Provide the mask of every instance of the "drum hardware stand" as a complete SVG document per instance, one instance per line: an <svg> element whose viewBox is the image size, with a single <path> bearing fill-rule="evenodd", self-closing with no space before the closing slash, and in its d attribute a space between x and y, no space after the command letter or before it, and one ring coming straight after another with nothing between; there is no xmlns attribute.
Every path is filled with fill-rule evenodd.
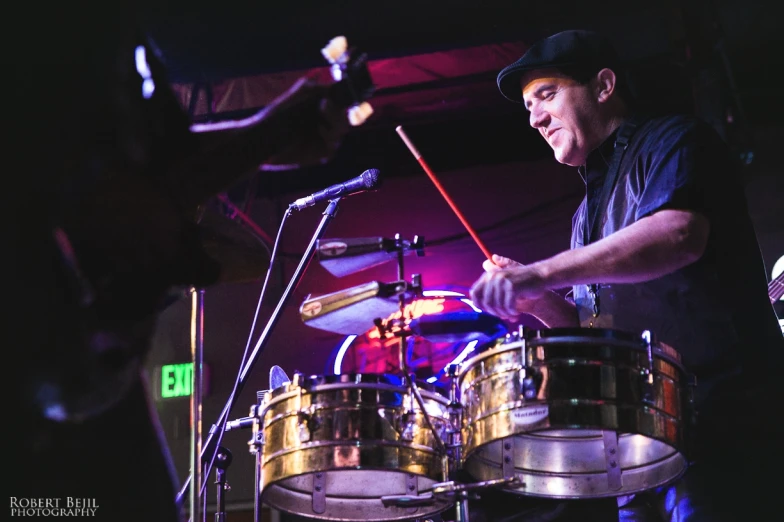
<svg viewBox="0 0 784 522"><path fill-rule="evenodd" d="M462 460L462 431L463 413L458 383L459 365L450 365L447 369L447 373L450 378L449 407L449 424L446 430L447 440L445 445L430 424L429 425L439 443L439 448L445 456L445 473L451 480L435 484L430 490L418 495L385 496L380 499L385 506L412 507L431 505L438 501L444 501L453 502L455 506L455 522L469 522L469 500L479 498L477 492L484 489L504 485L516 485L521 483L517 477L512 476L470 484L457 484L454 478L455 474L460 468ZM451 457L456 464L455 469L449 469L447 457ZM412 389L418 396L418 391L412 378ZM425 418L429 423L429 417L420 402Z"/></svg>
<svg viewBox="0 0 784 522"><path fill-rule="evenodd" d="M340 197L330 200L316 229L296 269L270 317L253 351L238 376L236 389L229 398L222 411L218 420L212 427L205 441L199 448L195 448L191 457L193 463L191 467L191 474L186 478L182 487L175 498L177 505L181 506L185 496L190 491L191 501L191 522L195 522L200 519L192 515L196 512L193 507L194 499L201 497L203 486L201 468L205 465L211 465L208 461L216 450L218 431L217 427L225 425L235 401L246 384L248 375L268 341L270 333L279 320L283 309L302 277L315 252L317 241L321 239L327 227L337 213ZM199 395L198 409L199 419L201 411L201 396ZM201 347L201 331L197 342L192 343ZM194 387L194 400L197 392L202 389ZM286 212L290 214L294 208L290 206ZM197 373L196 363L194 365L194 378ZM199 432L195 439L201 440ZM211 470L207 469L205 474L209 474ZM194 296L194 303L198 302ZM201 369L199 364L199 376Z"/></svg>
<svg viewBox="0 0 784 522"><path fill-rule="evenodd" d="M254 522L261 522L262 516L260 506L260 498L261 478L262 454L261 447L264 443L263 436L263 430L260 430L260 422L254 422L252 436L248 444L250 453L255 456L256 464L254 468ZM261 412L266 395L270 392L267 390L257 391L257 404L251 408L250 415L256 418Z"/></svg>
<svg viewBox="0 0 784 522"><path fill-rule="evenodd" d="M416 378L414 374L410 373L407 361L407 342L412 333L406 322L405 311L407 292L403 292L398 296L399 304L400 318L391 320L386 323L378 317L374 322L382 338L389 334L399 337L399 346L398 361L400 371L407 382L411 395L418 405L423 415L426 425L433 435L439 454L446 458L447 450L441 437L426 410L424 401L416 384ZM397 279L401 281L405 279L404 260L405 253L400 234L395 234L395 243L400 246L397 250ZM420 296L422 292L421 274L413 274L410 286L416 296ZM413 428L413 423L408 422L408 417L415 414L413 404L409 407L409 411L404 417L406 427L403 431L403 437L409 437L409 428ZM420 249L423 253L422 241L416 235L414 243L421 245Z"/></svg>
<svg viewBox="0 0 784 522"><path fill-rule="evenodd" d="M462 437L463 412L458 382L459 370L459 365L453 364L446 369L450 380L450 403L448 407L450 423L447 430L448 442L448 449L451 453L452 460L455 464L455 470L449 470L448 476L454 481L455 472L461 469L463 444ZM469 508L467 495L460 495L455 504L456 522L469 522Z"/></svg>
<svg viewBox="0 0 784 522"><path fill-rule="evenodd" d="M216 471L217 499L217 506L215 516L215 522L226 522L225 501L225 492L232 490L226 480L226 471L232 460L232 454L226 447L220 446L218 452L215 465Z"/></svg>
<svg viewBox="0 0 784 522"><path fill-rule="evenodd" d="M519 483L519 478L511 477L466 484L456 484L453 480L434 484L432 488L418 495L390 495L381 497L382 504L387 507L415 507L432 505L437 501L456 502L456 522L469 522L468 516L468 500L480 498L476 495L477 491L498 486L512 486Z"/></svg>
<svg viewBox="0 0 784 522"><path fill-rule="evenodd" d="M453 462L457 463L455 470L450 469L447 475L448 478L453 478L454 473L461 468L459 464L462 462L462 451L463 445L462 436L463 414L462 404L460 401L460 392L458 384L459 365L453 364L447 368L447 374L450 379L450 387L448 413L449 411L449 424L446 430L447 438L447 450Z"/></svg>

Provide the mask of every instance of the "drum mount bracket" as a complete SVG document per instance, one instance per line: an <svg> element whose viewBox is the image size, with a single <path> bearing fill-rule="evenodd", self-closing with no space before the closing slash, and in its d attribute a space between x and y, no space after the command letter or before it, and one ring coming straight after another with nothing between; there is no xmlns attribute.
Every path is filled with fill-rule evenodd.
<svg viewBox="0 0 784 522"><path fill-rule="evenodd" d="M380 497L385 507L412 507L432 505L437 501L445 501L452 502L471 499L479 499L477 492L489 488L500 486L520 486L521 484L517 477L512 477L467 484L460 484L450 481L434 484L432 488L419 495L390 495Z"/></svg>

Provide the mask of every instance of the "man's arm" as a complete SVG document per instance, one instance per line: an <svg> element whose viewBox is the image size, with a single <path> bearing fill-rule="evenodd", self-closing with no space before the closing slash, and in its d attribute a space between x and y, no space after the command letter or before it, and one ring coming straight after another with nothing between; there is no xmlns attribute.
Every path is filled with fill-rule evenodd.
<svg viewBox="0 0 784 522"><path fill-rule="evenodd" d="M531 268L537 271L546 288L555 288L599 282L612 283L637 283L652 280L675 271L696 261L701 257L706 247L710 227L707 218L698 213L684 210L661 210L634 223L590 245L561 253L551 258L532 264Z"/></svg>
<svg viewBox="0 0 784 522"><path fill-rule="evenodd" d="M473 286L471 294L478 306L489 313L503 317L513 317L521 313L527 313L552 308L553 300L549 290L582 284L603 283L638 283L658 278L693 263L702 256L706 246L710 228L707 218L698 213L684 210L660 210L588 246L563 252L552 257L529 265L521 265L485 273Z"/></svg>
<svg viewBox="0 0 784 522"><path fill-rule="evenodd" d="M548 290L538 299L521 302L517 313L523 313L533 316L548 328L559 327L570 327L579 326L579 318L575 305L552 290ZM493 255L492 260L487 260L482 264L486 272L492 272L515 267L522 267L522 264L511 259L497 255Z"/></svg>
<svg viewBox="0 0 784 522"><path fill-rule="evenodd" d="M546 291L543 296L535 300L528 300L521 302L519 308L521 313L526 313L534 317L542 323L546 328L569 327L575 327L579 326L579 317L575 304L553 291Z"/></svg>

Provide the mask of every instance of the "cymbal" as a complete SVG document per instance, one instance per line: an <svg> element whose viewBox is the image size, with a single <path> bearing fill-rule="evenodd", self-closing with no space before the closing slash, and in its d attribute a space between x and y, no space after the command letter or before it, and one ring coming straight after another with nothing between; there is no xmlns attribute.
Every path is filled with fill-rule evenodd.
<svg viewBox="0 0 784 522"><path fill-rule="evenodd" d="M411 320L410 325L411 332L431 342L438 343L468 343L474 341L482 344L503 336L509 331L502 319L484 312L466 311L453 311L431 315L425 315Z"/></svg>
<svg viewBox="0 0 784 522"><path fill-rule="evenodd" d="M396 260L398 254L424 256L424 239L416 235L412 241L403 240L398 236L393 239L381 237L341 238L322 239L317 242L316 256L320 264L333 275L341 277L384 264L384 263Z"/></svg>
<svg viewBox="0 0 784 522"><path fill-rule="evenodd" d="M413 297L410 285L404 281L385 283L371 280L371 282L321 296L310 297L300 306L300 317L306 325L330 332L348 335L360 334L372 328L376 319L384 318L400 309L399 299L402 295L407 302Z"/></svg>

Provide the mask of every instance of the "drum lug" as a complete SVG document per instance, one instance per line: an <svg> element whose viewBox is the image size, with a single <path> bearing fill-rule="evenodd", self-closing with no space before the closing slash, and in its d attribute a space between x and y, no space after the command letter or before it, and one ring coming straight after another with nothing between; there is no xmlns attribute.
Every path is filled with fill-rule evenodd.
<svg viewBox="0 0 784 522"><path fill-rule="evenodd" d="M312 509L315 514L323 514L326 510L326 472L318 472L313 475L312 500Z"/></svg>
<svg viewBox="0 0 784 522"><path fill-rule="evenodd" d="M298 420L298 437L300 442L310 442L312 435L312 431L316 430L318 426L317 421L309 414L302 412L297 412Z"/></svg>
<svg viewBox="0 0 784 522"><path fill-rule="evenodd" d="M252 456L260 453L264 444L264 433L262 425L263 418L258 420L258 416L261 412L259 406L253 405L250 409L250 417L257 417L256 422L253 423L252 430L252 436L248 442L249 452Z"/></svg>
<svg viewBox="0 0 784 522"><path fill-rule="evenodd" d="M510 478L514 477L515 469L515 448L514 437L508 437L502 440L502 473L504 478Z"/></svg>
<svg viewBox="0 0 784 522"><path fill-rule="evenodd" d="M519 379L521 395L525 400L532 400L536 399L538 392L535 380L532 376L528 375L530 372L525 368L521 368L519 371Z"/></svg>
<svg viewBox="0 0 784 522"><path fill-rule="evenodd" d="M249 451L250 455L255 455L262 452L264 443L264 432L260 427L257 421L253 426L253 431L251 439L248 441Z"/></svg>
<svg viewBox="0 0 784 522"><path fill-rule="evenodd" d="M603 439L605 455L608 485L609 490L614 491L619 491L622 487L620 456L618 449L618 436L616 432L605 430L603 433Z"/></svg>
<svg viewBox="0 0 784 522"><path fill-rule="evenodd" d="M400 434L400 439L404 441L413 441L416 433L417 426L415 422L416 416L415 412L411 411L412 412L407 412L402 415L398 423L398 431Z"/></svg>

